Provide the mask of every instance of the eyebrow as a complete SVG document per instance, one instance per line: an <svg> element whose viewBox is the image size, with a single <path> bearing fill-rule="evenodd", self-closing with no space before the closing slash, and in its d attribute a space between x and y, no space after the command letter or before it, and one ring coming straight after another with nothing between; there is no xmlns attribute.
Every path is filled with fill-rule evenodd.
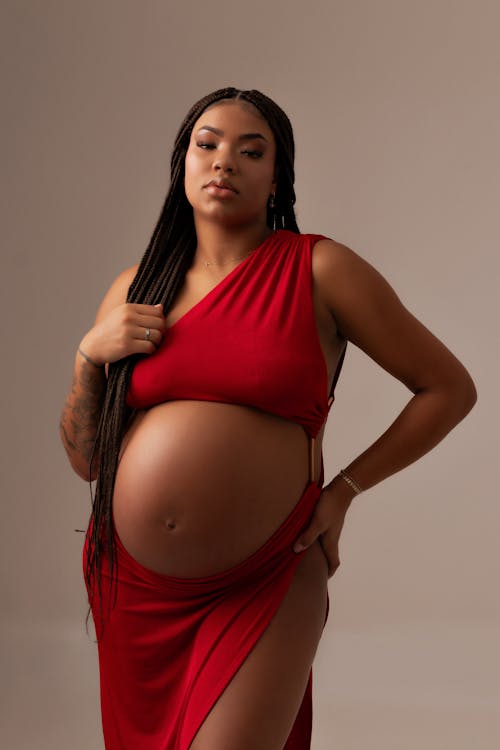
<svg viewBox="0 0 500 750"><path fill-rule="evenodd" d="M254 133L249 133L243 134L238 137L238 140L261 139L268 142L266 138L260 133L256 132ZM217 128L212 127L208 125L204 125L199 128L197 132L201 130L207 130L219 136L223 136L224 132Z"/></svg>

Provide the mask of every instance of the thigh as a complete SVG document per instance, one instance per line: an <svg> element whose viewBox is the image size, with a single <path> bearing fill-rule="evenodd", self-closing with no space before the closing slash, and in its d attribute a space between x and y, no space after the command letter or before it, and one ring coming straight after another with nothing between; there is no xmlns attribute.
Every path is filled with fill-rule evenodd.
<svg viewBox="0 0 500 750"><path fill-rule="evenodd" d="M327 561L317 540L302 556L288 590L274 618L209 713L190 746L190 750L282 750L291 730L303 698L312 664L323 629L325 619L328 575Z"/></svg>

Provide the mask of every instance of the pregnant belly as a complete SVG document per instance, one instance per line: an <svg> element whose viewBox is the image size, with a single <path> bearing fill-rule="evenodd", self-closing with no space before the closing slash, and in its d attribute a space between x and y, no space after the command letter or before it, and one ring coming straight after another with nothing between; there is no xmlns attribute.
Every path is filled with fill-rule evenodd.
<svg viewBox="0 0 500 750"><path fill-rule="evenodd" d="M296 504L308 481L308 441L302 426L255 409L231 404L183 400L164 403L138 414L123 440L113 496L113 515L117 533L127 550L141 565L160 573L183 577L197 577L219 572L245 559L266 541Z"/></svg>

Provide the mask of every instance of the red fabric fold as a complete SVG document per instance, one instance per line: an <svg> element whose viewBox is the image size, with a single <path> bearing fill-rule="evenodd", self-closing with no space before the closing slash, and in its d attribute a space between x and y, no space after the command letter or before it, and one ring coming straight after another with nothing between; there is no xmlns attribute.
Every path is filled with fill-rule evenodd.
<svg viewBox="0 0 500 750"><path fill-rule="evenodd" d="M292 544L308 523L322 488L322 483L309 482L299 500L280 526L253 555L223 572L200 578L181 578L159 574L142 566L128 553L115 532L118 554L117 601L105 623L104 637L98 643L102 724L106 750L187 750L204 719L270 623L288 589L302 554L293 552ZM285 750L307 750L310 746L312 723L312 669L301 706ZM109 592L109 569L104 557L103 576L104 613ZM97 601L91 602L96 631L100 633L101 619ZM88 535L83 551L84 568L89 547Z"/></svg>

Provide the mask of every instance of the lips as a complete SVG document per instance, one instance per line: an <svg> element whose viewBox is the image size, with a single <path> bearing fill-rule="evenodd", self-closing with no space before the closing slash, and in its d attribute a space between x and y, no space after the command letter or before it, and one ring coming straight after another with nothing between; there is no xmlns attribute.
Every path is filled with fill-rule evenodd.
<svg viewBox="0 0 500 750"><path fill-rule="evenodd" d="M228 181L222 180L213 180L208 183L205 187L214 186L219 188L224 189L230 190L238 194L238 190Z"/></svg>

